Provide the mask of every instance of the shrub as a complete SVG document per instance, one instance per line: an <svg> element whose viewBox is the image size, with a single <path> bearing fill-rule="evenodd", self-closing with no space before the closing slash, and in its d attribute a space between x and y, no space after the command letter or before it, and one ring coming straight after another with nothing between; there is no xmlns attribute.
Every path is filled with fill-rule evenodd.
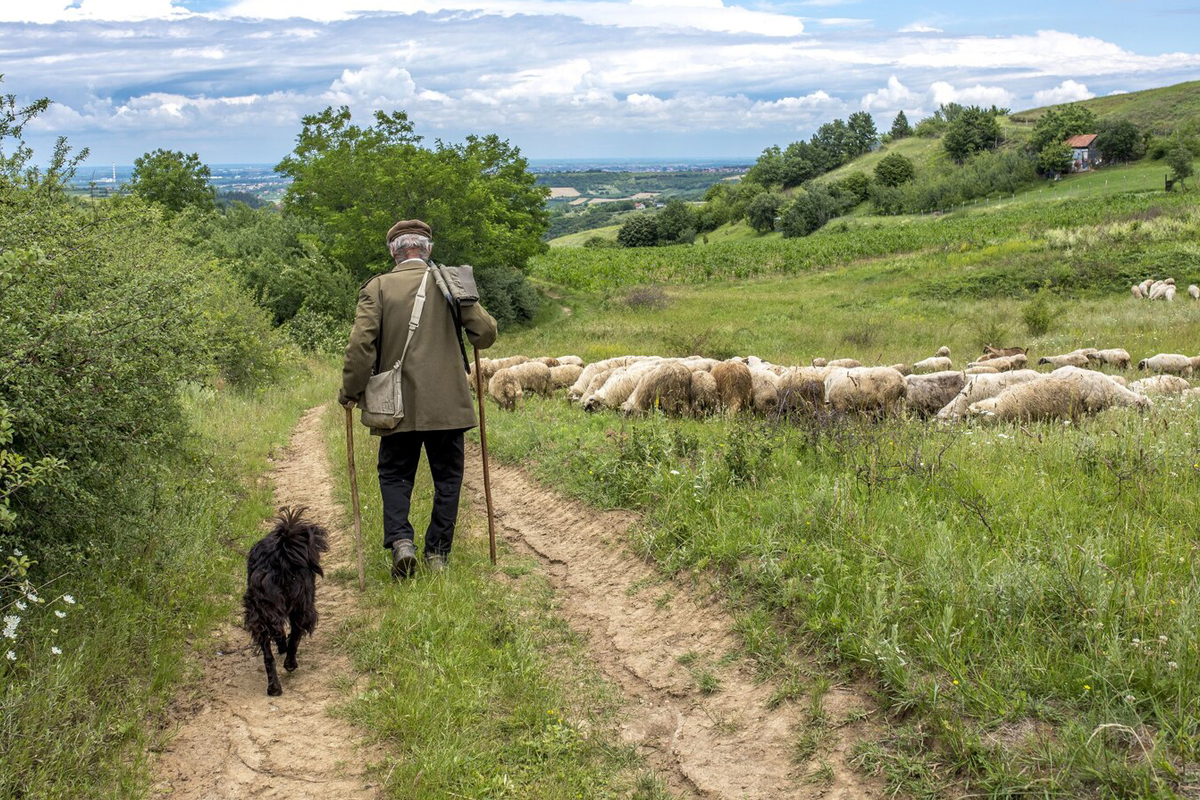
<svg viewBox="0 0 1200 800"><path fill-rule="evenodd" d="M994 114L977 106L972 106L962 109L949 124L943 139L943 147L953 159L960 162L977 153L993 149L1000 143L1000 128Z"/></svg>
<svg viewBox="0 0 1200 800"><path fill-rule="evenodd" d="M584 241L582 246L589 248L613 248L621 246L616 240L599 235L593 235Z"/></svg>
<svg viewBox="0 0 1200 800"><path fill-rule="evenodd" d="M625 303L629 308L640 309L660 310L669 306L669 297L661 287L654 286L632 288L625 296Z"/></svg>
<svg viewBox="0 0 1200 800"><path fill-rule="evenodd" d="M1037 171L1043 175L1056 175L1070 172L1073 162L1073 154L1072 149L1064 144L1051 143L1045 146L1038 155L1037 162Z"/></svg>
<svg viewBox="0 0 1200 800"><path fill-rule="evenodd" d="M1062 144L1071 136L1096 132L1098 123L1094 113L1086 107L1078 104L1067 104L1047 111L1037 120L1030 145L1034 152L1041 152L1047 145Z"/></svg>
<svg viewBox="0 0 1200 800"><path fill-rule="evenodd" d="M818 184L811 184L807 189L799 193L785 211L781 221L781 229L785 238L792 238L806 236L824 226L827 222L843 213L855 204L854 197L835 188L828 189Z"/></svg>
<svg viewBox="0 0 1200 800"><path fill-rule="evenodd" d="M751 227L759 233L766 233L774 230L777 216L787 201L785 196L776 192L762 192L752 200L746 212L746 218Z"/></svg>
<svg viewBox="0 0 1200 800"><path fill-rule="evenodd" d="M188 207L208 211L214 210L216 203L216 190L210 185L211 169L201 161L197 153L187 154L180 151L168 151L160 148L136 158L130 184L131 190L146 201L160 205L170 214L178 213Z"/></svg>
<svg viewBox="0 0 1200 800"><path fill-rule="evenodd" d="M657 221L653 214L643 213L631 216L625 220L618 233L617 240L622 247L645 247L657 245L659 238Z"/></svg>
<svg viewBox="0 0 1200 800"><path fill-rule="evenodd" d="M1104 161L1108 163L1119 163L1140 159L1145 153L1146 149L1144 139L1136 124L1129 120L1106 120L1100 124L1095 145Z"/></svg>
<svg viewBox="0 0 1200 800"><path fill-rule="evenodd" d="M346 320L336 318L304 308L280 328L281 332L292 342L304 351L337 356L343 352L349 339L351 325Z"/></svg>
<svg viewBox="0 0 1200 800"><path fill-rule="evenodd" d="M877 181L885 186L894 187L911 181L915 175L915 169L911 160L900 154L894 153L886 156L876 165L874 172Z"/></svg>
<svg viewBox="0 0 1200 800"><path fill-rule="evenodd" d="M876 209L883 213L919 213L933 210L948 209L979 197L1016 192L1037 178L1035 160L1027 154L1016 150L1004 150L981 153L969 159L961 166L949 165L940 171L926 170L912 181L897 187L887 187L877 183L872 188L871 200Z"/></svg>
<svg viewBox="0 0 1200 800"><path fill-rule="evenodd" d="M655 214L659 244L690 243L695 238L697 222L696 215L691 206L681 200L676 199L668 202L665 207Z"/></svg>
<svg viewBox="0 0 1200 800"><path fill-rule="evenodd" d="M1055 311L1052 307L1050 300L1050 292L1043 287L1022 309L1022 319L1029 334L1036 337L1042 336L1050 331L1055 318Z"/></svg>
<svg viewBox="0 0 1200 800"><path fill-rule="evenodd" d="M836 185L845 191L855 199L856 203L861 203L868 199L870 193L871 179L866 173L860 172L852 172L837 182Z"/></svg>
<svg viewBox="0 0 1200 800"><path fill-rule="evenodd" d="M1185 186L1185 180L1194 174L1193 153L1186 146L1180 144L1167 154L1166 161L1172 172L1172 178L1179 183L1181 187Z"/></svg>

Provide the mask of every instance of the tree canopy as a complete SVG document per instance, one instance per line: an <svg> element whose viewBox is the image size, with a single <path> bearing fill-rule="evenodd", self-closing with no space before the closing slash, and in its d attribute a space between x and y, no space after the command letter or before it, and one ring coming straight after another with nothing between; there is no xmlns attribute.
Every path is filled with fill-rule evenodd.
<svg viewBox="0 0 1200 800"><path fill-rule="evenodd" d="M211 184L211 169L201 161L197 153L186 154L181 151L172 151L159 148L135 159L130 187L133 192L147 201L161 206L171 214L176 214L187 208L210 210L216 206L216 191Z"/></svg>
<svg viewBox="0 0 1200 800"><path fill-rule="evenodd" d="M912 161L899 153L893 153L884 157L875 167L875 176L877 181L886 186L892 187L901 185L913 179L915 175L915 168Z"/></svg>
<svg viewBox="0 0 1200 800"><path fill-rule="evenodd" d="M1031 148L1036 152L1041 152L1048 144L1063 144L1069 137L1081 134L1097 133L1098 124L1095 114L1087 107L1077 104L1069 104L1049 109L1036 122L1031 142Z"/></svg>
<svg viewBox="0 0 1200 800"><path fill-rule="evenodd" d="M899 140L912 136L913 130L903 110L900 110L896 116L892 124L889 132L893 140Z"/></svg>
<svg viewBox="0 0 1200 800"><path fill-rule="evenodd" d="M956 110L943 138L943 147L951 157L960 162L978 152L993 149L998 145L1000 138L1000 129L994 112L974 105Z"/></svg>

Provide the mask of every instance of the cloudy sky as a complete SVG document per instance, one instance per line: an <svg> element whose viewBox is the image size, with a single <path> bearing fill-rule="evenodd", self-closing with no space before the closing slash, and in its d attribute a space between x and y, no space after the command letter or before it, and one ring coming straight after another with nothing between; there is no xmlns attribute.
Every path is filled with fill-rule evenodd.
<svg viewBox="0 0 1200 800"><path fill-rule="evenodd" d="M126 163L154 146L196 151L210 163L275 162L291 148L301 116L329 105L348 105L365 119L371 109L405 109L426 137L454 140L470 132L502 134L535 158L646 156L750 156L772 143L804 137L822 122L864 108L884 127L901 108L915 121L948 100L1023 108L1200 78L1200 3L1177 0L1008 0L1001 2L858 0L227 0L0 0L0 90L27 99L48 95L56 103L30 134L41 149L61 133L92 149L91 163Z"/></svg>

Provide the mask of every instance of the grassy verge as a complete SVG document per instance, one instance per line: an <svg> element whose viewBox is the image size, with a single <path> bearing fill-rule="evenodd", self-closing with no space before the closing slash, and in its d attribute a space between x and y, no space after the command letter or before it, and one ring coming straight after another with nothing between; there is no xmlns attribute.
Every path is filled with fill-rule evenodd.
<svg viewBox="0 0 1200 800"><path fill-rule="evenodd" d="M142 796L148 787L148 758L158 734L159 716L181 682L189 678L190 641L203 640L207 630L227 613L242 548L258 534L261 520L272 512L271 487L262 479L270 450L284 443L300 412L325 392L322 384L306 371L255 396L195 389L186 393L185 402L196 435L161 466L136 515L99 529L118 533L93 544L40 593L46 602L24 612L18 643L9 642L17 661L4 661L0 720L0 797L94 798ZM68 593L75 604L57 598Z"/></svg>
<svg viewBox="0 0 1200 800"><path fill-rule="evenodd" d="M378 443L357 429L356 450L368 561L368 590L361 619L346 633L358 667L369 676L369 687L347 704L347 714L365 730L375 731L391 755L381 780L388 796L410 800L456 797L487 798L634 798L648 800L667 796L653 775L641 770L633 750L619 744L615 727L620 698L589 668L578 637L555 615L553 595L541 574L528 561L504 551L501 571L492 569L478 521L464 502L451 570L438 577L423 575L403 584L389 579L387 554L381 547L381 509L374 468ZM345 461L344 419L340 409L332 408L326 419L326 435L340 499L350 508ZM411 512L419 537L430 510L431 487L425 466L421 467ZM333 579L355 580L348 570Z"/></svg>

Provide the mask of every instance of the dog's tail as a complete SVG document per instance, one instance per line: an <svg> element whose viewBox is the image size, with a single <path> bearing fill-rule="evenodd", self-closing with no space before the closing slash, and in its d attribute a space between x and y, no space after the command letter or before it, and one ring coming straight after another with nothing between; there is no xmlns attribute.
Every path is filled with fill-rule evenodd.
<svg viewBox="0 0 1200 800"><path fill-rule="evenodd" d="M328 532L320 525L304 518L305 506L297 507L281 507L277 517L275 529L281 539L287 542L299 545L303 548L308 567L318 574L324 574L320 566L320 554L328 550Z"/></svg>

